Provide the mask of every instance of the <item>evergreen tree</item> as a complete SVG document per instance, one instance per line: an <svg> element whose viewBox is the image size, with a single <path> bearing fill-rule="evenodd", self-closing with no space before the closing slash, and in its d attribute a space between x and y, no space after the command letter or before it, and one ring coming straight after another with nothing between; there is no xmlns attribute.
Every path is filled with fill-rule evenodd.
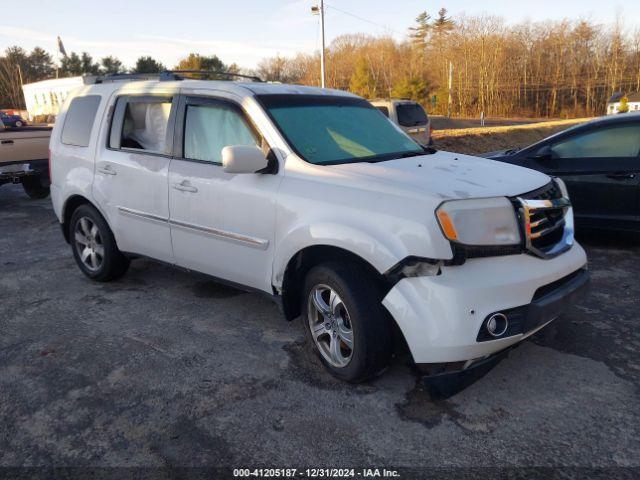
<svg viewBox="0 0 640 480"><path fill-rule="evenodd" d="M157 61L150 56L142 56L137 59L136 64L131 73L157 73L166 70L163 64Z"/></svg>
<svg viewBox="0 0 640 480"><path fill-rule="evenodd" d="M60 76L65 77L78 76L82 75L83 71L82 66L82 61L79 55L75 52L71 52L70 54L66 56L61 59L60 72L59 71Z"/></svg>
<svg viewBox="0 0 640 480"><path fill-rule="evenodd" d="M445 8L441 8L438 13L438 18L434 22L432 28L435 35L439 35L447 33L453 29L455 25L452 19L447 16L447 11Z"/></svg>
<svg viewBox="0 0 640 480"><path fill-rule="evenodd" d="M80 59L81 61L81 66L82 74L87 75L95 75L99 74L100 67L99 64L93 62L92 56L87 52L82 52Z"/></svg>
<svg viewBox="0 0 640 480"><path fill-rule="evenodd" d="M39 81L53 77L54 66L50 55L43 49L39 47L35 47L29 55L27 59L28 67L24 73L23 71L23 80L27 82Z"/></svg>
<svg viewBox="0 0 640 480"><path fill-rule="evenodd" d="M122 62L116 57L112 56L103 57L100 61L100 73L105 74L114 74L123 73L126 71L123 67Z"/></svg>
<svg viewBox="0 0 640 480"><path fill-rule="evenodd" d="M431 17L426 11L422 11L416 19L416 25L409 28L410 32L409 37L413 45L420 48L425 48L427 43L431 27L430 23Z"/></svg>
<svg viewBox="0 0 640 480"><path fill-rule="evenodd" d="M394 85L391 93L392 97L408 99L418 102L423 102L427 96L429 91L429 85L425 79L418 77L405 77Z"/></svg>
<svg viewBox="0 0 640 480"><path fill-rule="evenodd" d="M358 60L353 74L350 79L349 86L349 91L366 98L375 98L377 95L376 83L368 63L365 58L361 57Z"/></svg>

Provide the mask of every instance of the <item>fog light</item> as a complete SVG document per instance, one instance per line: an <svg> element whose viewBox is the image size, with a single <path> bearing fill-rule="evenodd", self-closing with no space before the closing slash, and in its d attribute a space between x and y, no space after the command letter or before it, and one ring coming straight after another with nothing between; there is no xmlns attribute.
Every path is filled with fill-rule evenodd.
<svg viewBox="0 0 640 480"><path fill-rule="evenodd" d="M488 320L486 324L486 328L489 334L494 337L499 337L503 335L507 331L508 325L508 319L504 314L500 313L496 313L491 316Z"/></svg>

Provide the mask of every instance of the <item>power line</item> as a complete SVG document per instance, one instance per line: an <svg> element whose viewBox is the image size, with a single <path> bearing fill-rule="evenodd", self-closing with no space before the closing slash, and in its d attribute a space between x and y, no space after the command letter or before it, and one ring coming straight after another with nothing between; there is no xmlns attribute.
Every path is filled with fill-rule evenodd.
<svg viewBox="0 0 640 480"><path fill-rule="evenodd" d="M350 16L366 23L370 24L388 31L397 35L401 35L399 33L388 26L380 24L350 12L346 11L335 6L325 2L325 6L344 14Z"/></svg>

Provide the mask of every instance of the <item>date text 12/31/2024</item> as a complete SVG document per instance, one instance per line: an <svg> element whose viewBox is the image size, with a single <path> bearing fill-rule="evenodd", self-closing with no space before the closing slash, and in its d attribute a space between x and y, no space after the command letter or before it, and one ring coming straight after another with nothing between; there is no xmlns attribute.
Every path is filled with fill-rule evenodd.
<svg viewBox="0 0 640 480"><path fill-rule="evenodd" d="M389 469L369 468L357 469L349 468L345 469L335 468L309 468L305 469L287 468L275 468L243 469L233 469L233 476L237 478L249 477L266 478L371 478L397 478L401 476L397 470Z"/></svg>

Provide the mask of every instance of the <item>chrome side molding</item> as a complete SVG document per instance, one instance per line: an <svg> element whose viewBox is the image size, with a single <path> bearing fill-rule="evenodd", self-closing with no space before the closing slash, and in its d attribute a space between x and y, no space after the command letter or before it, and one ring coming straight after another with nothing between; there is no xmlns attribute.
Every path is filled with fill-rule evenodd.
<svg viewBox="0 0 640 480"><path fill-rule="evenodd" d="M188 223L175 220L124 207L118 207L118 211L124 215L131 216L159 223L165 223L171 226L209 235L226 240L238 243L247 246L264 250L268 248L269 244L269 240L259 238L222 230Z"/></svg>
<svg viewBox="0 0 640 480"><path fill-rule="evenodd" d="M244 235L232 232L202 226L178 221L174 220L170 220L169 223L172 226L205 234L242 244L251 247L266 250L269 244L269 240Z"/></svg>

